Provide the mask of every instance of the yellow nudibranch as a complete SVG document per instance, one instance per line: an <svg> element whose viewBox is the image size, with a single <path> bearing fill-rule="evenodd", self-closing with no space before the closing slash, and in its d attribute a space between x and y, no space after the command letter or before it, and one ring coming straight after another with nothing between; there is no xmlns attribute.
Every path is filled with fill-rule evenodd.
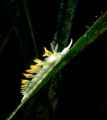
<svg viewBox="0 0 107 120"><path fill-rule="evenodd" d="M57 46L53 46L52 42L51 44L51 48L53 52L52 54L50 51L48 51L44 46L45 53L42 55L47 57L44 60L44 61L38 59L32 60L36 63L35 65L31 65L30 67L31 68L25 71L28 73L23 73L23 75L27 78L31 78L31 80L23 79L22 78L21 84L22 82L21 88L21 92L23 95L23 97L21 101L23 101L30 92L34 86L38 84L44 77L55 65L63 56L69 49L71 46L73 41L71 38L71 41L69 45L65 48L61 51L63 52L57 52L58 46L58 44L55 45Z"/></svg>

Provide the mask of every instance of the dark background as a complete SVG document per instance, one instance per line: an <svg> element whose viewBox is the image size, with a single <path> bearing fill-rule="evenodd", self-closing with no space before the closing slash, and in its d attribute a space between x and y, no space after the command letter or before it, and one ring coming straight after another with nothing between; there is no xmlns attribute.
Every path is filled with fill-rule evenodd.
<svg viewBox="0 0 107 120"><path fill-rule="evenodd" d="M63 119L67 120L68 119L75 120L79 119L92 120L107 120L107 83L106 85L107 75L106 71L107 67L107 43L106 45L107 37L107 32L105 32L92 43L77 56L69 63L63 68L62 72L63 76L62 77L61 90L57 107L54 120ZM24 9L23 2L19 0L14 1L7 7L9 0L1 0L0 3L0 44L1 48L0 55L0 77L1 85L0 89L1 93L0 102L1 100L0 109L0 114L1 120L5 120L12 111L17 107L21 100L22 96L20 92L21 79L23 78L22 73L32 64L32 60L36 57L33 43L32 43L29 29ZM37 49L40 59L44 51L43 48L45 46L48 48L55 32L57 24L57 19L60 6L60 0L46 0L48 1L40 0L42 1L28 0L28 6L32 22L35 37L37 46ZM93 21L96 21L106 9L106 0L82 0L78 1L77 5L70 35L74 39L74 43L84 34L87 29L86 26L90 27ZM16 17L16 29L14 28L9 36L9 40L6 42L6 38L9 33L12 26L14 22L14 17ZM12 119L19 120L18 116ZM10 10L14 5L15 9ZM19 112L20 117L21 112Z"/></svg>

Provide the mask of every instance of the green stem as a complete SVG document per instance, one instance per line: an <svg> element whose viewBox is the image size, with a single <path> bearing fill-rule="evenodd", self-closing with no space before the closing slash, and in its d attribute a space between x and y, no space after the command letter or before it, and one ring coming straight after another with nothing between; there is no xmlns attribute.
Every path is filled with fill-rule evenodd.
<svg viewBox="0 0 107 120"><path fill-rule="evenodd" d="M34 47L36 53L36 57L38 57L38 53L36 47L37 49L37 46L35 40L33 29L32 24L30 17L29 10L28 11L27 1L25 0L23 0L23 2L26 14L29 26L30 30L30 33L33 41Z"/></svg>

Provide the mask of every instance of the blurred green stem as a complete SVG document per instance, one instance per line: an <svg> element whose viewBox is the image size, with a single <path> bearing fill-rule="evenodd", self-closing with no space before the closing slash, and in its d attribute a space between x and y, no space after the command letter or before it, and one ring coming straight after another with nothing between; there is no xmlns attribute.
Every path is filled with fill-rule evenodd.
<svg viewBox="0 0 107 120"><path fill-rule="evenodd" d="M26 14L29 26L30 30L30 33L33 41L34 47L36 54L35 52L36 56L37 58L38 56L37 48L36 44L33 30L32 23L30 18L29 9L28 11L27 1L25 0L23 0L23 2Z"/></svg>

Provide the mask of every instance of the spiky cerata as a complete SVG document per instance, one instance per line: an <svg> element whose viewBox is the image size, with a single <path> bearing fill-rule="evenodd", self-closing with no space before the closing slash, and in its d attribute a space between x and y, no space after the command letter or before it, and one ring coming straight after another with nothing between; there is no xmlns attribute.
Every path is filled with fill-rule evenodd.
<svg viewBox="0 0 107 120"><path fill-rule="evenodd" d="M61 59L64 54L68 51L72 44L72 38L71 41L69 45L65 48L61 51L63 52L57 52L58 46L58 45L57 43L55 47L51 42L51 46L52 52L48 51L44 46L45 53L42 55L46 57L44 60L44 61L38 59L32 60L36 63L35 65L31 65L30 67L31 68L25 71L28 73L23 73L23 74L26 78L30 78L31 80L26 79L22 79L21 84L22 82L21 88L21 92L23 95L22 102L24 99L30 92L34 86L41 82L44 77L45 76L46 76L49 71L54 67L57 62Z"/></svg>

